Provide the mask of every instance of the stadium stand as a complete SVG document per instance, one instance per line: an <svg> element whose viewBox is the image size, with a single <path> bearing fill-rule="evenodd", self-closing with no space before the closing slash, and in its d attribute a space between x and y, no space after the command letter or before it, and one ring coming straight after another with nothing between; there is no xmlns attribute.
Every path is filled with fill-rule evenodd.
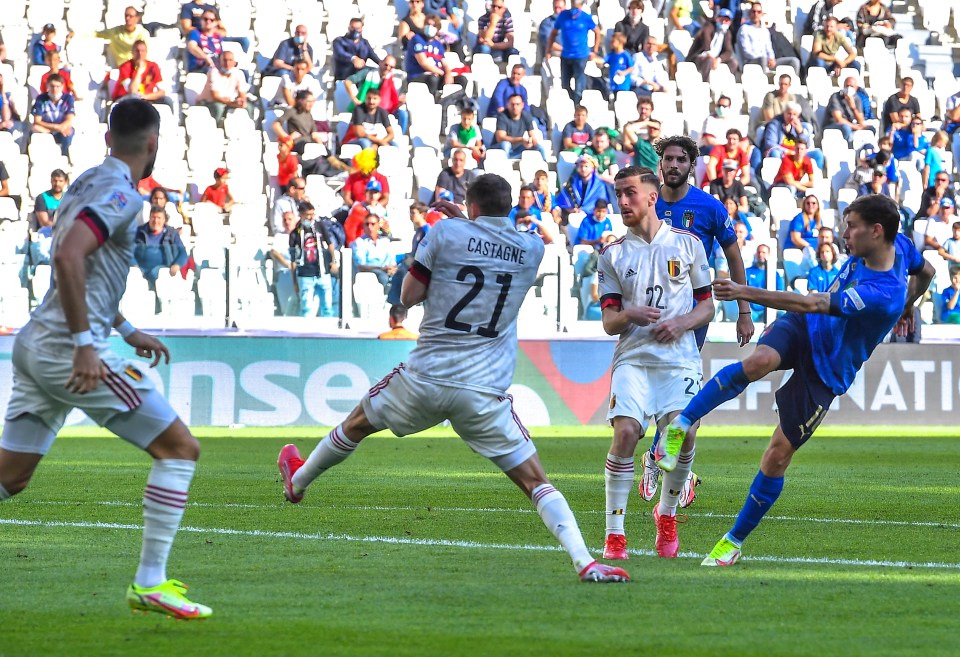
<svg viewBox="0 0 960 657"><path fill-rule="evenodd" d="M131 267L123 310L141 326L270 328L299 321L283 317L276 299L274 259L269 256L275 204L292 172L278 161L277 133L270 126L288 111L281 88L292 83L266 71L285 44L313 50L311 75L320 89L308 114L315 128L290 144L317 216L346 217L342 191L359 146L344 143L353 104L344 83L333 81L333 53L345 43L366 38L375 53L365 62L355 61L358 91L382 84L375 60L396 56L392 93L384 87L381 103L394 129L394 142L379 148L378 172L390 183L383 229L400 261L414 233L407 217L411 202L431 202L449 129L458 124L465 105L477 108L477 130L487 149L485 159L467 164L503 175L517 191L543 169L555 190L572 174L577 153L562 150L560 134L574 112L573 101L559 83L559 61L539 59L538 27L553 12L550 0L505 0L513 22L515 54L503 62L471 51L485 7L479 0L431 0L426 7L442 11L441 55L450 73L436 97L422 84L405 83L411 60L397 37L397 27L410 11L406 0L359 0L355 3L306 0L226 0L216 3L224 48L233 52L249 88L244 99L254 110L229 109L221 128L197 98L207 84L207 74L188 73L181 0L5 0L0 16L0 102L0 277L0 326L17 328L50 285L50 267L39 255L44 236L31 221L37 197L48 189L51 170L62 169L73 177L103 158L105 125L118 77L104 29L122 25L129 4L142 14L150 60L159 66L161 87L173 103L156 105L163 118L161 146L152 183L168 188L187 221L180 230L191 257L183 276L160 277L153 288ZM896 19L889 33L856 25L861 2L843 0L831 10L858 45L854 67L839 71L808 64L817 37L804 29L815 0L767 0L762 6L778 56L799 56L804 71L747 64L734 73L722 65L703 79L695 63L685 61L694 33L720 6L736 8L733 30L750 18L749 3L703 0L684 29L674 26L668 1L660 16L648 1L640 19L658 43L671 80L651 97L664 135L683 133L694 138L735 127L751 140L753 180L746 186L751 212L734 214L778 254L778 266L769 270L771 284L778 270L800 294L806 290L804 252L782 249L799 202L789 188L776 186L782 157L763 157L764 109L782 102L772 97L782 73L791 75L790 95L803 106L802 117L825 164L815 167L813 193L821 200L821 223L842 234L842 210L867 187L859 185L861 146L881 147L880 112L910 77L926 142L946 130L950 145L887 163L889 192L902 207L904 231L920 238L939 212L940 191L925 188L924 174L943 170L955 181L960 145L960 84L957 77L958 1L882 0ZM523 321L540 330L600 334L599 325L584 321L580 292L585 249L571 248L564 230L557 244L547 247L541 287L524 303ZM623 130L635 128L644 89L611 90L603 59L617 23L629 19L620 0L593 0L585 5L601 27L600 58L587 65L588 85L582 99L592 127L613 130L619 167L634 157L623 146ZM492 92L516 63L527 70L522 83L546 156L531 150L515 161L491 146L497 118L485 117ZM47 66L35 60L45 50L58 49L76 91L74 137L65 156L51 134L33 131L31 117ZM365 272L352 276L350 244L339 244L341 264L337 327L385 326L389 304L382 287ZM849 77L854 78L867 129L854 133L850 143L833 128L831 99ZM230 190L236 203L230 212L199 200L221 166L231 171ZM924 254L938 269L933 293L948 286L951 261L930 249ZM447 8L454 8L466 18L460 31L448 21ZM929 297L920 310L926 322L940 317ZM347 33L354 17L364 18L362 37ZM719 97L731 98L731 116L716 112ZM305 44L293 40L297 25L306 26ZM616 212L609 215L617 235L625 230ZM422 30L411 18L412 35ZM467 83L450 84L456 74Z"/></svg>

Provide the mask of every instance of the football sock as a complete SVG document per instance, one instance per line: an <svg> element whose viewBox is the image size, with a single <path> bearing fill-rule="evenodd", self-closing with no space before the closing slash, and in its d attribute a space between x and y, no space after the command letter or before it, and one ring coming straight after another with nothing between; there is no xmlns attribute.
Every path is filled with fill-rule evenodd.
<svg viewBox="0 0 960 657"><path fill-rule="evenodd" d="M741 544L760 522L765 514L774 504L783 490L784 482L784 477L769 477L759 470L752 483L744 505L737 518L729 534L735 541Z"/></svg>
<svg viewBox="0 0 960 657"><path fill-rule="evenodd" d="M1 485L0 486L0 501L7 499L11 496L9 492Z"/></svg>
<svg viewBox="0 0 960 657"><path fill-rule="evenodd" d="M674 421L677 425L686 430L703 417L722 404L735 398L745 390L750 381L745 373L741 361L722 368L714 377L705 383L703 387Z"/></svg>
<svg viewBox="0 0 960 657"><path fill-rule="evenodd" d="M695 453L695 448L688 451L680 451L676 468L670 472L664 472L662 482L658 513L663 516L676 516L679 496L691 471Z"/></svg>
<svg viewBox="0 0 960 657"><path fill-rule="evenodd" d="M341 426L337 426L320 442L308 457L303 465L292 477L292 482L296 492L302 492L311 482L328 469L342 462L354 452L358 444L346 438Z"/></svg>
<svg viewBox="0 0 960 657"><path fill-rule="evenodd" d="M654 436L648 451L649 451L651 457L655 457L656 453L656 448L659 442L661 436L660 432L659 427L656 427Z"/></svg>
<svg viewBox="0 0 960 657"><path fill-rule="evenodd" d="M606 511L606 535L615 534L624 534L624 521L626 508L634 477L634 457L620 457L608 453L605 468Z"/></svg>
<svg viewBox="0 0 960 657"><path fill-rule="evenodd" d="M542 484L533 490L531 498L535 505L538 513L546 526L569 554L578 573L595 561L587 548L574 516L564 496L550 484Z"/></svg>
<svg viewBox="0 0 960 657"><path fill-rule="evenodd" d="M136 585L143 587L153 587L167 580L166 565L171 547L186 506L189 486L195 471L196 463L190 460L172 459L156 459L150 472L144 494L143 510L144 522L143 542L139 566L135 578Z"/></svg>

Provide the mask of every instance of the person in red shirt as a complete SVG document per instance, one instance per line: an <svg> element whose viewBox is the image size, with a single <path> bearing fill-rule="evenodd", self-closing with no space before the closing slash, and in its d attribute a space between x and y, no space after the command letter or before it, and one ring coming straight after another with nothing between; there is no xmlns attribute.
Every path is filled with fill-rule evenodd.
<svg viewBox="0 0 960 657"><path fill-rule="evenodd" d="M774 186L786 186L791 188L798 197L802 197L814 187L813 174L813 166L811 158L807 156L808 146L803 140L797 142L794 155L785 155L774 180Z"/></svg>
<svg viewBox="0 0 960 657"><path fill-rule="evenodd" d="M365 198L367 184L372 178L381 183L382 195L381 205L388 205L390 192L389 184L385 176L376 171L379 161L376 152L372 149L365 149L353 158L353 166L356 171L349 175L341 192L346 206L350 207L355 202Z"/></svg>
<svg viewBox="0 0 960 657"><path fill-rule="evenodd" d="M63 80L65 91L73 94L75 100L82 100L82 98L77 94L71 78L71 75L69 71L60 67L61 61L61 57L59 52L55 50L48 50L45 55L45 59L49 70L42 75L41 79L39 89L45 90L49 76L53 74L58 74Z"/></svg>
<svg viewBox="0 0 960 657"><path fill-rule="evenodd" d="M173 101L158 84L162 79L160 68L156 63L147 60L147 44L142 40L137 40L132 47L132 58L120 66L118 70L118 78L112 93L112 100L117 100L128 95L141 98L152 103L163 103L173 109Z"/></svg>
<svg viewBox="0 0 960 657"><path fill-rule="evenodd" d="M234 200L228 188L229 174L229 170L225 168L217 168L214 173L215 181L213 185L207 187L201 198L201 202L209 202L214 204L221 208L226 212L230 212L234 204Z"/></svg>
<svg viewBox="0 0 960 657"><path fill-rule="evenodd" d="M281 190L285 190L290 180L297 176L300 164L296 155L292 151L294 141L290 138L278 140L278 176L277 174L278 185Z"/></svg>
<svg viewBox="0 0 960 657"><path fill-rule="evenodd" d="M751 181L749 149L751 145L743 140L743 136L737 128L730 128L725 132L726 140L725 144L716 145L710 152L704 179L701 185L707 185L722 175L721 166L725 160L735 160L738 165L737 179L744 185L749 185Z"/></svg>
<svg viewBox="0 0 960 657"><path fill-rule="evenodd" d="M344 230L346 237L346 244L352 247L354 241L363 234L365 218L372 213L382 218L386 213L386 207L382 199L383 195L381 183L376 179L372 179L367 182L365 193L365 201L359 201L353 204L347 217L344 222Z"/></svg>

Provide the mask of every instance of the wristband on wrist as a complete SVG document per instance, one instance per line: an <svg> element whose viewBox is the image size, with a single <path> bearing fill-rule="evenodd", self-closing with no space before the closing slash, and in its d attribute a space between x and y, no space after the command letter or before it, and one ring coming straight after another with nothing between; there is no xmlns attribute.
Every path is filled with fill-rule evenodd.
<svg viewBox="0 0 960 657"><path fill-rule="evenodd" d="M751 311L743 311L739 312L739 315L746 315L751 314Z"/></svg>
<svg viewBox="0 0 960 657"><path fill-rule="evenodd" d="M72 333L72 338L76 347L81 347L88 346L93 344L93 337L90 330Z"/></svg>
<svg viewBox="0 0 960 657"><path fill-rule="evenodd" d="M138 330L127 320L126 320L118 326L116 328L119 334L125 339Z"/></svg>

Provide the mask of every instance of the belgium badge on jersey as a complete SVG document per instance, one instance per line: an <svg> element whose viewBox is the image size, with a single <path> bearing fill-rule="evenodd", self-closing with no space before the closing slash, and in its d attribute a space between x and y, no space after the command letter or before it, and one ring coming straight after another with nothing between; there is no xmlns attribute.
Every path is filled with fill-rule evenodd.
<svg viewBox="0 0 960 657"><path fill-rule="evenodd" d="M694 221L694 210L685 210L682 216L681 223L682 227L686 230L690 230L692 228Z"/></svg>
<svg viewBox="0 0 960 657"><path fill-rule="evenodd" d="M680 276L682 270L681 265L681 261L678 259L669 259L667 262L668 275L672 278L676 278Z"/></svg>
<svg viewBox="0 0 960 657"><path fill-rule="evenodd" d="M135 367L130 365L125 368L124 373L129 377L135 381L140 382L143 378L143 374Z"/></svg>

